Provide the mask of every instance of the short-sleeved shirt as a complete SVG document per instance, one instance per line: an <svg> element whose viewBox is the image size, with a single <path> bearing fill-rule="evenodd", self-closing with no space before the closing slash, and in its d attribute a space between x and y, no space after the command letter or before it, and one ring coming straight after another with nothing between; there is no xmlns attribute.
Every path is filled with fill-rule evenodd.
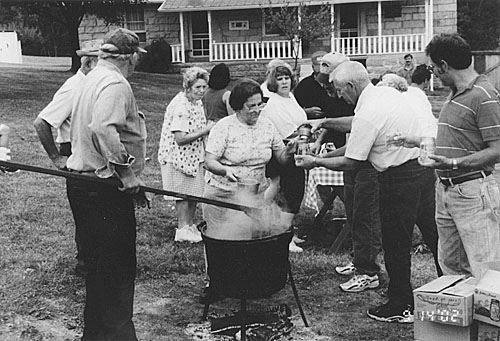
<svg viewBox="0 0 500 341"><path fill-rule="evenodd" d="M85 172L94 170L97 176L105 178L113 176L115 172L115 166L130 167L136 176L140 175L144 167L146 148L146 127L144 115L138 111L137 104L131 86L118 67L105 60L99 60L96 67L86 76L79 92L75 94L72 109L71 136L72 153L67 162L67 167L72 170Z"/></svg>
<svg viewBox="0 0 500 341"><path fill-rule="evenodd" d="M54 95L52 100L40 113L38 117L44 120L54 128L57 129L57 135L56 142L61 143L70 142L70 133L71 113L74 95L82 85L85 75L80 69L76 74L66 80L62 86L57 91Z"/></svg>
<svg viewBox="0 0 500 341"><path fill-rule="evenodd" d="M404 98L398 90L387 86L378 87L368 84L359 97L355 110L355 115L353 119L351 132L347 144L345 156L359 161L369 160L377 171L382 172L389 168L398 166L412 159L418 158L419 154L418 148L411 149L400 147L394 150L387 148L385 144L386 134L398 131L405 134L414 136L419 134L419 127L415 115L409 106L405 103Z"/></svg>
<svg viewBox="0 0 500 341"><path fill-rule="evenodd" d="M408 84L410 84L412 83L411 79L416 66L415 64L411 64L413 65L409 68L408 68L405 66L404 66L399 69L398 68L397 75L398 75L406 79Z"/></svg>
<svg viewBox="0 0 500 341"><path fill-rule="evenodd" d="M198 173L199 166L204 160L204 137L200 137L192 142L179 146L175 140L174 132L179 131L189 133L195 132L203 129L206 125L206 119L203 105L201 100L194 102L189 101L183 90L174 97L167 107L162 129L158 155L158 159L161 164L171 163L178 170L187 175L194 176Z"/></svg>
<svg viewBox="0 0 500 341"><path fill-rule="evenodd" d="M282 137L284 139L290 136L298 127L298 126L307 121L307 116L304 110L297 102L293 94L292 93L286 98L275 93L271 92L269 99L265 107L262 111L262 116L268 118L275 126Z"/></svg>
<svg viewBox="0 0 500 341"><path fill-rule="evenodd" d="M256 180L262 186L266 183L265 174L265 166L270 161L273 151L285 148L284 144L280 135L271 121L264 117L260 116L255 125L248 125L239 121L236 115L232 115L219 120L211 130L207 141L206 152L215 155L222 164L231 167L236 175L241 178L248 178ZM219 188L227 190L234 190L236 185L222 176L207 172L207 183Z"/></svg>
<svg viewBox="0 0 500 341"><path fill-rule="evenodd" d="M436 154L451 158L457 158L469 155L487 148L487 142L500 140L500 95L484 75L478 75L465 89L449 95L443 106L439 117L436 144ZM452 171L438 170L438 175L445 177L453 177L470 172L471 170L458 169ZM494 164L486 165L477 170L494 170Z"/></svg>

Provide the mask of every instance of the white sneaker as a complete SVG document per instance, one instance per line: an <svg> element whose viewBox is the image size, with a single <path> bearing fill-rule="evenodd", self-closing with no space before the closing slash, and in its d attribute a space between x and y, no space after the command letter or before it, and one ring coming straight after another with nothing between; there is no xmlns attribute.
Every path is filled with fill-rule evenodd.
<svg viewBox="0 0 500 341"><path fill-rule="evenodd" d="M289 245L289 251L292 252L298 253L303 252L303 249L301 247L297 246L295 242L292 240Z"/></svg>
<svg viewBox="0 0 500 341"><path fill-rule="evenodd" d="M294 235L292 239L293 242L295 242L295 244L300 244L305 242L305 240L300 238L295 234Z"/></svg>
<svg viewBox="0 0 500 341"><path fill-rule="evenodd" d="M338 274L346 276L350 276L354 274L356 270L355 266L354 266L353 262L349 262L349 263L343 266L339 266L335 267L335 270Z"/></svg>
<svg viewBox="0 0 500 341"><path fill-rule="evenodd" d="M197 243L202 241L201 233L198 231L195 225L187 225L182 228L177 228L176 231L174 241L177 242L184 242Z"/></svg>
<svg viewBox="0 0 500 341"><path fill-rule="evenodd" d="M360 292L366 289L376 289L379 285L379 279L376 273L373 277L365 274L357 275L353 277L348 281L339 285L341 289L346 292Z"/></svg>

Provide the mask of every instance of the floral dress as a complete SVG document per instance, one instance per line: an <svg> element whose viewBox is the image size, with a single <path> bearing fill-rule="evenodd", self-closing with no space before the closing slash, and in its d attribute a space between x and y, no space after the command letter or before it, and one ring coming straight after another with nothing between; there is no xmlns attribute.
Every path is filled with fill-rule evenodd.
<svg viewBox="0 0 500 341"><path fill-rule="evenodd" d="M204 171L202 164L204 161L204 138L201 137L190 143L180 146L175 142L174 131L182 131L188 133L198 131L204 128L206 124L206 120L202 102L201 100L194 103L189 101L184 92L180 92L175 96L167 107L164 121L162 129L158 155L158 159L162 169L162 174L163 186L165 190L179 192L185 194L199 196L203 195L204 179ZM176 198L170 198L172 199L183 200Z"/></svg>

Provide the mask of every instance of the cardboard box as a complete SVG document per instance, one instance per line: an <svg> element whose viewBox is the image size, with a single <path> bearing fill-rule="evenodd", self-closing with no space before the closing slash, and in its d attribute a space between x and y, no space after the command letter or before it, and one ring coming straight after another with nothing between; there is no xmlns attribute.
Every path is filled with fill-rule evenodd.
<svg viewBox="0 0 500 341"><path fill-rule="evenodd" d="M473 295L477 280L473 277L466 279L464 275L457 275L453 276L442 276L429 283L413 291L414 295L414 310L415 320L459 326L467 326L472 323L473 311Z"/></svg>
<svg viewBox="0 0 500 341"><path fill-rule="evenodd" d="M418 341L478 341L478 322L474 320L471 325L465 327L425 321L415 320L414 325L414 339Z"/></svg>
<svg viewBox="0 0 500 341"><path fill-rule="evenodd" d="M481 322L479 322L478 331L478 341L499 341L500 339L500 328L496 326L491 325Z"/></svg>
<svg viewBox="0 0 500 341"><path fill-rule="evenodd" d="M493 270L487 270L479 281L475 289L474 296L474 319L497 326L500 326L500 272Z"/></svg>

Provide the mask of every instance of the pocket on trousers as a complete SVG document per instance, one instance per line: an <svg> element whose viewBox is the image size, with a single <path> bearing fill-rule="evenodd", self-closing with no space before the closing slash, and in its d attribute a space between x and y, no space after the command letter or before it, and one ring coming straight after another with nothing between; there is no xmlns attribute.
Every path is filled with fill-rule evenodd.
<svg viewBox="0 0 500 341"><path fill-rule="evenodd" d="M495 180L487 184L487 190L492 209L496 216L498 217L500 214L500 189Z"/></svg>
<svg viewBox="0 0 500 341"><path fill-rule="evenodd" d="M482 195L481 190L481 184L476 181L469 181L471 182L467 182L460 184L456 185L457 191L460 196L467 199L480 199Z"/></svg>

